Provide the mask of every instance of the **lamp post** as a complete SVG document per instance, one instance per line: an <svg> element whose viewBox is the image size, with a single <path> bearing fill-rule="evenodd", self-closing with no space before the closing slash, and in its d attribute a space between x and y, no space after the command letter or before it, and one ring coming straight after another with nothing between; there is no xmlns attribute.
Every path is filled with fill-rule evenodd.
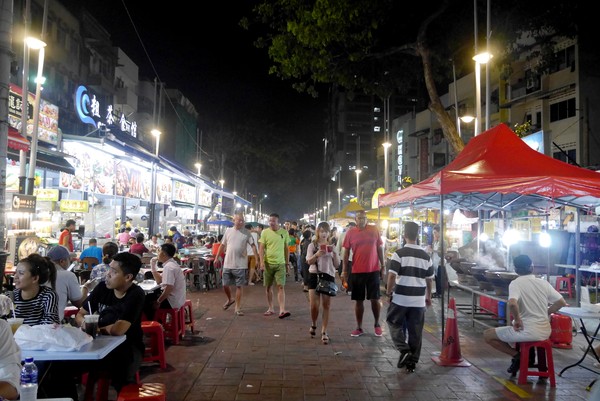
<svg viewBox="0 0 600 401"><path fill-rule="evenodd" d="M33 195L37 155L38 141L39 115L41 96L41 88L43 80L43 68L46 43L36 38L29 37L25 39L29 49L33 49L38 50L38 66L36 82L36 88L33 113L33 128L30 151L30 159L29 172L27 182L27 195ZM23 93L22 97L25 104L27 103L28 89L23 87Z"/></svg>
<svg viewBox="0 0 600 401"><path fill-rule="evenodd" d="M342 189L340 186L338 189L337 187L338 199L338 212L342 211L341 210L341 195Z"/></svg>
<svg viewBox="0 0 600 401"><path fill-rule="evenodd" d="M386 141L382 145L384 149L384 189L385 193L388 193L389 178L388 171L388 150L391 145L392 144Z"/></svg>
<svg viewBox="0 0 600 401"><path fill-rule="evenodd" d="M159 155L159 149L161 132L157 129L152 129L151 133L155 138L156 142L155 151L155 160L152 164L152 169L150 203L150 212L148 228L150 236L156 234L156 229L158 225L156 209L156 196L158 159Z"/></svg>
<svg viewBox="0 0 600 401"><path fill-rule="evenodd" d="M259 216L262 217L262 203L268 196L267 194L263 194L263 196L259 201L258 203L259 207Z"/></svg>
<svg viewBox="0 0 600 401"><path fill-rule="evenodd" d="M475 60L476 98L476 120L475 131L474 135L476 136L480 133L481 129L481 70L481 64L487 64L493 56L487 52L483 52L485 53L480 53L473 57L474 62Z"/></svg>
<svg viewBox="0 0 600 401"><path fill-rule="evenodd" d="M195 194L194 215L194 225L197 226L199 219L198 213L199 193L199 186L197 181L195 188ZM198 162L193 165L197 168L198 172L197 171L198 182L201 178L201 170L202 164Z"/></svg>
<svg viewBox="0 0 600 401"><path fill-rule="evenodd" d="M327 203L327 207L329 211L330 215L331 213L331 204L332 202L328 200Z"/></svg>
<svg viewBox="0 0 600 401"><path fill-rule="evenodd" d="M360 181L359 177L362 172L362 170L361 169L357 169L355 170L356 176L356 198L358 203L360 204L360 188L359 190L360 185Z"/></svg>

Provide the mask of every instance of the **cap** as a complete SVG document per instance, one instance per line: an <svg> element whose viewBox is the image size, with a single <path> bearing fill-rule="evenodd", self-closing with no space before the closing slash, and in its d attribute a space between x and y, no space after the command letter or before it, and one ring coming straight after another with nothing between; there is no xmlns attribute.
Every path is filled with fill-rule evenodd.
<svg viewBox="0 0 600 401"><path fill-rule="evenodd" d="M52 261L57 261L63 259L71 260L70 259L70 253L68 249L63 246L59 245L57 245L50 250L47 255Z"/></svg>
<svg viewBox="0 0 600 401"><path fill-rule="evenodd" d="M171 226L170 229L170 231L177 231L177 227L175 226Z"/></svg>

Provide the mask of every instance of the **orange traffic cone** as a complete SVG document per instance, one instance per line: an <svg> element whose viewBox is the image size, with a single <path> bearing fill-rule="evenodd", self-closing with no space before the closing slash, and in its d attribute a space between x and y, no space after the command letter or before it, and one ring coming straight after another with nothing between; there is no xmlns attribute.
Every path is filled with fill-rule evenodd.
<svg viewBox="0 0 600 401"><path fill-rule="evenodd" d="M439 357L432 357L432 360L438 365L443 366L466 367L472 366L470 365L472 364L465 360L461 357L460 344L456 315L456 308L455 299L451 298L449 302L447 313L446 328L443 341L442 351Z"/></svg>

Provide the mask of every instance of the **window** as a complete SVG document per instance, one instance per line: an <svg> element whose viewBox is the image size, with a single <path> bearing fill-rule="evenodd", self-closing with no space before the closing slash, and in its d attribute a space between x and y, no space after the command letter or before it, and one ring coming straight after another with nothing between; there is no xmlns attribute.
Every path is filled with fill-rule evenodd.
<svg viewBox="0 0 600 401"><path fill-rule="evenodd" d="M574 149L569 149L571 150L566 150L566 155L562 152L554 152L553 154L553 158L573 165L576 160L576 150Z"/></svg>
<svg viewBox="0 0 600 401"><path fill-rule="evenodd" d="M576 116L576 108L575 97L567 100L555 103L550 105L550 122L553 122Z"/></svg>
<svg viewBox="0 0 600 401"><path fill-rule="evenodd" d="M575 65L575 47L576 46L572 45L568 47L560 50L555 53L555 65L551 67L551 72L556 72L566 68L570 68L574 69Z"/></svg>

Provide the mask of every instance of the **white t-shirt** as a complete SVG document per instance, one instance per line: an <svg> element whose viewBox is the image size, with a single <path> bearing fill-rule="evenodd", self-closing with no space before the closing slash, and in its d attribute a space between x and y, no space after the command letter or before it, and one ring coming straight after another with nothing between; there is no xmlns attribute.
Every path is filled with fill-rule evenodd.
<svg viewBox="0 0 600 401"><path fill-rule="evenodd" d="M61 321L64 317L64 311L69 301L77 301L81 299L83 295L81 289L77 276L73 272L65 270L61 267L57 265L57 270L56 287L55 291L58 296L58 316Z"/></svg>
<svg viewBox="0 0 600 401"><path fill-rule="evenodd" d="M513 280L509 285L509 300L515 298L518 304L523 326L535 326L541 330L547 330L549 336L551 332L551 328L548 313L548 305L552 304L562 298L562 295L556 291L548 281L536 278L532 273L528 275L520 276Z"/></svg>
<svg viewBox="0 0 600 401"><path fill-rule="evenodd" d="M242 228L238 230L233 227L229 227L225 232L221 243L226 246L223 264L224 269L248 269L248 259L247 248L253 244L256 245L254 239L249 230Z"/></svg>
<svg viewBox="0 0 600 401"><path fill-rule="evenodd" d="M181 307L184 305L186 298L186 286L185 277L181 268L173 259L170 259L163 264L161 288L163 288L167 285L171 285L175 288L167 298L172 308L176 309Z"/></svg>
<svg viewBox="0 0 600 401"><path fill-rule="evenodd" d="M19 391L20 387L21 356L21 352L19 347L14 340L10 325L7 321L0 319L0 379L9 383Z"/></svg>
<svg viewBox="0 0 600 401"><path fill-rule="evenodd" d="M247 255L250 256L255 256L254 253L252 246L249 243L247 246ZM254 240L254 244L258 244L258 234L255 232L251 232L251 235Z"/></svg>

